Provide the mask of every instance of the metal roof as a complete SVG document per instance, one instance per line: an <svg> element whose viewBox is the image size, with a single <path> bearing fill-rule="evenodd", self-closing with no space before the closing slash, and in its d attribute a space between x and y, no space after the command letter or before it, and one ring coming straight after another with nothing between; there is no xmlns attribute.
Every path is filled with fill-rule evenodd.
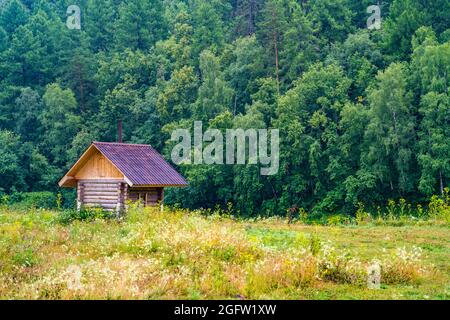
<svg viewBox="0 0 450 320"><path fill-rule="evenodd" d="M134 186L145 185L160 186L186 186L187 182L160 154L149 145L137 144L116 143L102 142L93 142L94 146L117 167Z"/></svg>

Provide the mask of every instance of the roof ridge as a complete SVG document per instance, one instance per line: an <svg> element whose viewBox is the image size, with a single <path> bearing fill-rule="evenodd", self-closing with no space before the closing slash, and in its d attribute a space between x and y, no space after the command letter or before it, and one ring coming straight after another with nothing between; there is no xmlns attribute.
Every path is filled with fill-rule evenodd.
<svg viewBox="0 0 450 320"><path fill-rule="evenodd" d="M135 146L144 146L153 148L152 147L152 146L148 144L140 144L126 143L110 142L106 142L94 141L91 143L96 144L113 144L118 145Z"/></svg>

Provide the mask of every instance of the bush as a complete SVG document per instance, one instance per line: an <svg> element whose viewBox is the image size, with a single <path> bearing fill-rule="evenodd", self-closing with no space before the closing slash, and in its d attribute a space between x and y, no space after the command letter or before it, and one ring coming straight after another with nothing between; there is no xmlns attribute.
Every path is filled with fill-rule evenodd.
<svg viewBox="0 0 450 320"><path fill-rule="evenodd" d="M338 215L333 215L329 217L327 217L326 225L333 226L346 225L350 224L350 220L349 217L343 215L337 214Z"/></svg>
<svg viewBox="0 0 450 320"><path fill-rule="evenodd" d="M421 258L422 254L422 250L417 247L413 247L410 251L405 248L398 248L395 254L384 261L381 268L382 274L381 273L382 282L388 284L407 284L416 282L425 271Z"/></svg>
<svg viewBox="0 0 450 320"><path fill-rule="evenodd" d="M17 207L26 209L31 208L37 208L50 209L56 207L56 203L57 198L55 193L49 192L30 192L28 193L14 193L10 196L9 200L9 204Z"/></svg>
<svg viewBox="0 0 450 320"><path fill-rule="evenodd" d="M321 279L337 283L357 284L362 285L366 279L366 272L363 264L358 258L352 257L348 252L340 252L328 243L325 243L322 248L318 257L317 266L318 264L318 272Z"/></svg>
<svg viewBox="0 0 450 320"><path fill-rule="evenodd" d="M432 219L445 221L446 223L450 223L450 200L449 189L445 187L444 194L442 197L434 196L431 198L429 205L429 215Z"/></svg>
<svg viewBox="0 0 450 320"><path fill-rule="evenodd" d="M61 224L69 224L74 221L78 220L79 221L90 221L98 219L110 219L116 217L117 214L106 211L101 208L84 208L80 211L71 209L63 210L59 213L57 217L57 221Z"/></svg>
<svg viewBox="0 0 450 320"><path fill-rule="evenodd" d="M269 293L276 289L290 287L300 287L307 286L316 279L316 263L314 257L305 251L278 253L268 251L265 256L260 260L249 270L248 281L246 290L246 294L251 297L263 293Z"/></svg>

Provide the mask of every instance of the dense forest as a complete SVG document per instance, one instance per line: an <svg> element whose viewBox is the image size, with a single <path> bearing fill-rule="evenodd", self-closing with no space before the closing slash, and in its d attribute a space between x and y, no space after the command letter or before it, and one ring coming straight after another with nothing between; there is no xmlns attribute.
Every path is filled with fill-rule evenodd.
<svg viewBox="0 0 450 320"><path fill-rule="evenodd" d="M194 121L203 121L203 126L224 130L228 128L277 128L280 132L280 171L274 176L262 176L257 165L185 165L178 168L189 181L190 187L168 191L167 202L191 208L233 205L243 215L284 214L288 208L303 208L318 215L338 212L353 213L359 202L372 207L386 204L389 199L403 198L412 203L426 202L432 194L441 194L450 182L450 2L446 0L404 0L378 1L381 12L381 28L369 30L367 7L377 3L373 0L4 0L0 2L0 193L57 191L57 181L92 141L117 141L117 119L123 119L125 142L149 143L170 159L172 131L177 128L192 128ZM81 29L69 29L66 24L69 5L78 5L81 11Z"/></svg>

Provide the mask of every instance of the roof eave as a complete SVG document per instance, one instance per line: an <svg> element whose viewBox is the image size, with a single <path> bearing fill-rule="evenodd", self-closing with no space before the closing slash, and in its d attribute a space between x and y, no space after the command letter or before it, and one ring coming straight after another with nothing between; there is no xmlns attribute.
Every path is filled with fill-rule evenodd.
<svg viewBox="0 0 450 320"><path fill-rule="evenodd" d="M132 186L136 188L151 187L184 187L188 187L188 186L187 182L186 184L135 184Z"/></svg>

